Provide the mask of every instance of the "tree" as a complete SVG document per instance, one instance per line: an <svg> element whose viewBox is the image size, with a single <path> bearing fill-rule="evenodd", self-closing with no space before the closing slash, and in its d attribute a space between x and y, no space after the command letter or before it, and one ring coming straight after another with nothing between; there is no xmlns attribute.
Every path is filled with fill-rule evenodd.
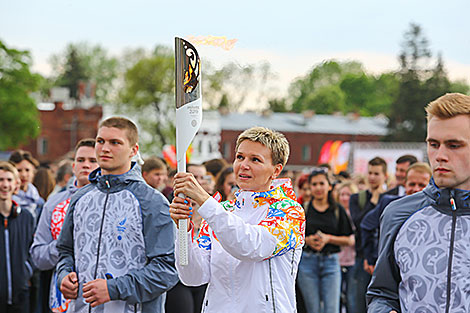
<svg viewBox="0 0 470 313"><path fill-rule="evenodd" d="M426 120L424 107L430 102L442 95L448 92L468 92L469 88L465 83L459 82L452 83L448 79L443 60L441 55L439 54L435 62L432 58L432 53L429 47L429 41L424 35L420 26L412 23L404 35L404 40L402 44L402 50L399 55L400 67L400 71L396 74L399 78L399 85L396 98L388 115L389 121L388 127L389 133L385 140L396 141L424 141L426 134Z"/></svg>
<svg viewBox="0 0 470 313"><path fill-rule="evenodd" d="M30 97L30 93L37 89L42 78L40 75L31 73L30 69L31 63L31 58L29 52L8 48L0 39L0 126L0 150L17 147L23 143L38 136L40 131L40 124L38 111L35 101Z"/></svg>
<svg viewBox="0 0 470 313"><path fill-rule="evenodd" d="M115 99L115 94L113 94L115 81L118 76L118 67L119 63L117 58L109 56L107 50L99 45L91 45L85 42L73 43L68 44L64 51L56 55L51 56L50 61L56 86L61 86L70 88L70 97L79 101L78 87L80 82L95 85L95 98L98 103L108 103Z"/></svg>
<svg viewBox="0 0 470 313"><path fill-rule="evenodd" d="M394 98L394 93L397 89L398 83L397 76L391 73L386 73L379 76L370 75L365 72L361 63L357 62L339 62L330 60L316 66L305 76L294 81L289 88L289 97L292 104L292 110L296 112L301 112L305 110L312 110L320 114L331 114L337 112L341 112L345 114L351 112L359 113L364 116L371 116L387 113Z"/></svg>
<svg viewBox="0 0 470 313"><path fill-rule="evenodd" d="M160 151L164 144L175 144L175 127L174 123L175 117L174 90L175 79L174 76L174 58L173 51L167 47L157 46L151 55L143 56L139 51L139 57L134 60L135 63L125 72L123 87L119 93L119 97L122 103L118 109L136 116L142 131L146 133L149 137L143 136L141 142L144 152L155 153Z"/></svg>
<svg viewBox="0 0 470 313"><path fill-rule="evenodd" d="M203 63L203 87L202 89L204 102L209 109L217 109L222 108L228 111L238 111L246 101L256 101L256 103L267 103L270 96L270 84L275 75L271 70L269 63L251 64L242 65L231 62L226 64L217 70L209 63Z"/></svg>

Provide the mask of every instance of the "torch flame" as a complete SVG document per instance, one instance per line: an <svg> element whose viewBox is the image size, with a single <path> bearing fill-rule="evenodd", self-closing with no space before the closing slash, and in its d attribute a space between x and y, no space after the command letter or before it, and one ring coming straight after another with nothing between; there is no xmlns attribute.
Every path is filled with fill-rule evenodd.
<svg viewBox="0 0 470 313"><path fill-rule="evenodd" d="M222 48L227 51L232 49L237 41L239 40L237 39L233 39L227 40L226 36L213 36L209 35L207 36L187 36L187 39L192 43L198 45L208 45L217 46Z"/></svg>

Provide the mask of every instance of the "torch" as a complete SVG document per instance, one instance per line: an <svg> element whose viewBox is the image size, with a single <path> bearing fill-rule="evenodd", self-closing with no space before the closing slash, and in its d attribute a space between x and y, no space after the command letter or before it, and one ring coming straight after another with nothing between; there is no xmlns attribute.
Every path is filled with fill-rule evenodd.
<svg viewBox="0 0 470 313"><path fill-rule="evenodd" d="M176 140L177 172L186 172L186 152L192 140L199 129L202 119L202 100L200 76L200 58L194 46L181 38L175 37L175 73L176 117ZM183 266L188 264L188 245L187 224L187 220L179 220L178 226L179 262ZM185 198L184 194L178 194L177 197Z"/></svg>

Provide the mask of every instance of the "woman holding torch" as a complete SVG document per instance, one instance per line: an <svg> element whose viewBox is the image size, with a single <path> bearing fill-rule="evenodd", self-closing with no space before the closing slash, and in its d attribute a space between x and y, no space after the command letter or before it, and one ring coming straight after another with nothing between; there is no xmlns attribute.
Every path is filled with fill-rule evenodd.
<svg viewBox="0 0 470 313"><path fill-rule="evenodd" d="M281 172L289 157L289 145L283 134L261 127L254 127L245 131L238 137L236 145L236 154L233 166L236 182L240 189L233 200L220 203L205 192L190 173L179 173L175 176L174 189L175 195L184 194L200 205L198 212L204 219L197 240L191 241L191 226L188 227L189 249L189 265L183 266L177 262L177 267L181 281L188 286L196 286L209 283L203 304L203 312L295 312L295 279L304 241L305 218L303 208L297 203L291 183L288 179L275 179ZM177 226L180 219L188 219L191 215L190 200L175 197L170 207L170 213ZM175 257L179 259L179 251Z"/></svg>

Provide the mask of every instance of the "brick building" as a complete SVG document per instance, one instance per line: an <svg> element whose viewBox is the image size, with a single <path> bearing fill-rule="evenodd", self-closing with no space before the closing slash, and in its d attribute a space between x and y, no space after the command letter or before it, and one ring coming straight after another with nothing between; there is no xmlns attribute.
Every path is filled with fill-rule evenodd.
<svg viewBox="0 0 470 313"><path fill-rule="evenodd" d="M67 109L65 105L61 102L56 102L51 109L40 108L41 133L36 139L31 141L28 145L22 147L22 149L29 151L41 162L54 162L73 150L78 140L88 137L95 138L97 132L98 124L103 115L103 110L101 106L93 106L89 108L73 108Z"/></svg>
<svg viewBox="0 0 470 313"><path fill-rule="evenodd" d="M229 162L233 163L236 139L241 132L253 126L263 126L283 133L290 143L291 151L287 167L289 169L299 169L317 164L321 148L328 140L350 142L378 142L387 132L387 120L383 117L362 117L355 115L316 115L308 112L304 114L292 113L269 113L261 114L252 112L221 114L215 111L203 113L203 123L193 143L195 147L195 162L201 162L211 158L216 158L221 156ZM211 148L218 145L218 150Z"/></svg>

